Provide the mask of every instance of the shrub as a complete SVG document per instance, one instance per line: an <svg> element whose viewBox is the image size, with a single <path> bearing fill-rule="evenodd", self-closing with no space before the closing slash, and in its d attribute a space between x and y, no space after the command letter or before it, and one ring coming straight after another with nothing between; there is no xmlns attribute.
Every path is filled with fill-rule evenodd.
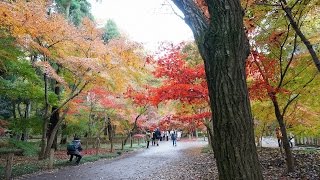
<svg viewBox="0 0 320 180"><path fill-rule="evenodd" d="M34 156L38 155L38 151L39 151L37 144L32 142L26 142L13 139L10 139L9 142L9 146L12 148L20 149L23 150L23 155L28 156Z"/></svg>

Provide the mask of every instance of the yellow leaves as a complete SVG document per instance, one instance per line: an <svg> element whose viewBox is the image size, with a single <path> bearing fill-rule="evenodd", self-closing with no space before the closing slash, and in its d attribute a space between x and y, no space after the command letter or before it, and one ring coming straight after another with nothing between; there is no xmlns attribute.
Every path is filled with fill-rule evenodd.
<svg viewBox="0 0 320 180"><path fill-rule="evenodd" d="M97 28L95 23L84 17L82 24L78 27L71 25L62 15L54 13L48 15L47 11L47 1L37 0L28 2L24 1L18 1L10 3L0 2L0 28L6 29L15 40L18 45L33 54L37 54L37 62L35 65L48 74L49 77L56 80L60 83L67 87L69 83L73 84L80 83L87 81L94 83L100 86L105 86L109 88L120 92L125 90L128 85L139 82L145 74L143 72L145 55L143 53L141 45L124 38L116 39L105 45L102 39L102 32ZM48 63L57 64L63 69L63 73L58 75L53 67ZM66 95L70 90L66 89ZM64 76L65 78L60 77L59 75Z"/></svg>
<svg viewBox="0 0 320 180"><path fill-rule="evenodd" d="M65 86L66 88L67 86L67 85L63 78L62 78L58 75L57 75L55 71L50 64L46 61L40 61L35 63L33 64L37 66L44 72L42 73L44 73L49 77L56 80L57 81L61 84Z"/></svg>

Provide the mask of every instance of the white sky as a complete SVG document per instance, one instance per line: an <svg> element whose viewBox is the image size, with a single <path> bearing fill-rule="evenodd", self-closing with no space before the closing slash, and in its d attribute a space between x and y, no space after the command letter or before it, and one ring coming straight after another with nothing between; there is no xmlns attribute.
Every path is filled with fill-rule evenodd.
<svg viewBox="0 0 320 180"><path fill-rule="evenodd" d="M174 14L168 5L163 5L164 0L97 0L90 0L92 7L92 11L91 11L98 23L105 23L109 19L114 20L121 31L123 31L130 36L128 37L135 41L143 43L147 49L154 50L155 47L159 42L166 41L177 43L184 41L193 40L193 36L190 29L181 18ZM177 12L178 12L182 15L179 10L175 8Z"/></svg>

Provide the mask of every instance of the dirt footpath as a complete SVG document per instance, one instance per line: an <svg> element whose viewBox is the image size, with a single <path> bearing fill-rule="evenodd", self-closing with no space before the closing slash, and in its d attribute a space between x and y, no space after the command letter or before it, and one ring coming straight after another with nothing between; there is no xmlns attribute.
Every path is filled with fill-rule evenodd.
<svg viewBox="0 0 320 180"><path fill-rule="evenodd" d="M183 140L185 141L178 141L177 146L172 146L172 141L164 141L160 142L159 146L152 146L148 149L144 149L134 153L117 158L112 160L108 159L99 161L92 163L83 164L78 166L74 166L50 172L46 172L39 174L34 174L21 177L18 179L33 180L49 180L53 179L66 180L89 180L108 179L112 180L123 179L194 179L206 179L200 174L195 172L191 173L195 170L189 165L193 164L198 165L191 162L193 158L201 155L200 149L208 143L202 140L194 141ZM197 163L201 166L200 169L206 166L206 162ZM190 166L190 170L186 170L188 166ZM180 168L184 169L183 171L177 170Z"/></svg>

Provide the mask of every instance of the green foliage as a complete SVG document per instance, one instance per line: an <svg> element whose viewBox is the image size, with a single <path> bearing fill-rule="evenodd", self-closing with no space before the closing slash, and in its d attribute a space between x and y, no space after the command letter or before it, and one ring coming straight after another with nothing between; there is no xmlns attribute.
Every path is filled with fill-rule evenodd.
<svg viewBox="0 0 320 180"><path fill-rule="evenodd" d="M91 11L91 4L86 0L55 0L57 8L60 13L65 13L68 3L71 2L69 12L69 19L77 26L81 24L82 20L84 17L88 17L89 19L93 20L93 16L90 11Z"/></svg>
<svg viewBox="0 0 320 180"><path fill-rule="evenodd" d="M41 169L41 165L39 164L20 164L18 165L14 165L12 169L12 174L14 177L21 176L21 175L33 173L39 171ZM4 178L5 171L4 167L0 166L0 179Z"/></svg>
<svg viewBox="0 0 320 180"><path fill-rule="evenodd" d="M105 43L109 42L112 38L113 39L120 37L120 33L116 24L113 20L108 20L106 26L105 24L104 30L103 39Z"/></svg>
<svg viewBox="0 0 320 180"><path fill-rule="evenodd" d="M86 132L88 129L88 120L85 118L77 117L73 117L73 118L68 121L67 120L67 125L65 130L66 132L66 134L77 134L79 136L83 136Z"/></svg>
<svg viewBox="0 0 320 180"><path fill-rule="evenodd" d="M185 59L188 63L188 64L192 66L193 67L199 64L203 64L203 60L198 50L198 48L196 44L194 43L188 43L183 47L182 51L184 55L185 53L186 57Z"/></svg>
<svg viewBox="0 0 320 180"><path fill-rule="evenodd" d="M32 134L40 134L42 131L42 124L43 120L42 117L38 116L33 116L33 117L26 119L19 119L21 118L11 119L9 121L9 129L13 131L15 133L21 133L26 129L31 129Z"/></svg>
<svg viewBox="0 0 320 180"><path fill-rule="evenodd" d="M8 71L6 64L7 63L10 61L16 61L18 56L22 55L21 54L21 52L15 47L14 43L14 39L11 37L4 37L0 36L0 77ZM0 34L4 33L4 32L0 30Z"/></svg>
<svg viewBox="0 0 320 180"><path fill-rule="evenodd" d="M0 119L7 119L11 117L13 115L12 110L12 105L10 101L9 102L8 98L4 97L0 97Z"/></svg>
<svg viewBox="0 0 320 180"><path fill-rule="evenodd" d="M28 156L37 156L38 154L39 149L38 147L40 146L36 143L30 142L26 142L13 139L10 139L9 141L10 147L23 150L23 155Z"/></svg>

